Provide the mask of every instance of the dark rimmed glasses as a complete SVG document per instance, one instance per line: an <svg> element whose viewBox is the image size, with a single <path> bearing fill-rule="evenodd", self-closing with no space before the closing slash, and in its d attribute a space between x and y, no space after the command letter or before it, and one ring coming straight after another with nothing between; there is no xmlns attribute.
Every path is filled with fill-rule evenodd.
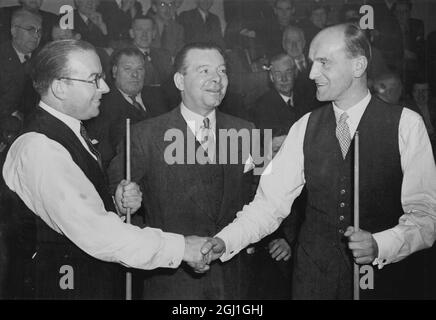
<svg viewBox="0 0 436 320"><path fill-rule="evenodd" d="M94 79L92 80L79 79L75 78L65 77L58 78L58 80L67 80L76 81L93 84L95 85L97 89L100 89L101 80L105 80L105 74L103 73L99 73L101 74L96 74Z"/></svg>

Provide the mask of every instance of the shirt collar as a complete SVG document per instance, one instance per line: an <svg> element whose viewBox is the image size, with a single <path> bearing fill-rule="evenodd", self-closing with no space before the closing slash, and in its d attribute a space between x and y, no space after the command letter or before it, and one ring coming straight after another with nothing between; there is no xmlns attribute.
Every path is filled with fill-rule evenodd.
<svg viewBox="0 0 436 320"><path fill-rule="evenodd" d="M117 90L121 93L121 94L126 100L127 101L131 104L132 102L131 98L130 97L130 96L125 93L120 89ZM141 92L139 92L135 97L138 102L142 105L143 105L142 97L141 96Z"/></svg>
<svg viewBox="0 0 436 320"><path fill-rule="evenodd" d="M25 55L27 55L22 53L17 49L16 49L14 45L13 47L14 49L17 54L19 59L21 63L24 63L26 61L25 56ZM27 56L31 57L31 53L26 54L29 55Z"/></svg>
<svg viewBox="0 0 436 320"><path fill-rule="evenodd" d="M204 22L205 20L206 22L206 20L208 13L204 12L202 9L198 8L198 10Z"/></svg>
<svg viewBox="0 0 436 320"><path fill-rule="evenodd" d="M181 112L182 115L193 134L197 137L198 134L200 130L200 128L203 124L203 120L205 117L192 111L185 106L182 101L180 106ZM212 112L207 115L207 118L209 118L210 124L210 128L214 134L215 131L216 125L216 112L215 108Z"/></svg>
<svg viewBox="0 0 436 320"><path fill-rule="evenodd" d="M287 102L288 104L288 100L291 99L291 104L294 105L293 102L293 92L291 92L291 96L286 96L280 93L279 94L286 104Z"/></svg>
<svg viewBox="0 0 436 320"><path fill-rule="evenodd" d="M357 128L361 118L369 103L371 99L371 95L369 91L368 91L367 95L361 100L346 111L349 117L347 120L347 123L349 127L351 136L353 136ZM345 111L336 106L333 101L333 107L336 119L336 122L338 122L340 117Z"/></svg>
<svg viewBox="0 0 436 320"><path fill-rule="evenodd" d="M47 112L61 121L65 124L74 132L77 137L81 138L80 130L81 122L81 121L74 118L70 116L60 112L49 106L45 103L42 101L40 101L39 106Z"/></svg>
<svg viewBox="0 0 436 320"><path fill-rule="evenodd" d="M79 14L85 23L87 23L89 18L80 12L78 11Z"/></svg>

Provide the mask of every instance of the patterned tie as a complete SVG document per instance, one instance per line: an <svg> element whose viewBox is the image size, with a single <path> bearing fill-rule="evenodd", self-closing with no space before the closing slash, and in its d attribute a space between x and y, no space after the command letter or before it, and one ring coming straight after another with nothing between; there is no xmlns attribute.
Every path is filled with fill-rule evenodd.
<svg viewBox="0 0 436 320"><path fill-rule="evenodd" d="M351 143L351 136L350 131L348 125L346 121L349 117L347 113L345 112L343 113L342 113L336 127L336 136L339 142L343 156L344 160L345 158L348 150Z"/></svg>
<svg viewBox="0 0 436 320"><path fill-rule="evenodd" d="M207 156L211 159L213 159L215 150L214 141L210 126L210 121L207 117L203 119L203 124L200 128L200 142L202 146L206 151Z"/></svg>
<svg viewBox="0 0 436 320"><path fill-rule="evenodd" d="M138 101L137 101L135 96L129 96L129 97L132 101L132 105L140 111L143 112L145 112L144 108L141 105Z"/></svg>
<svg viewBox="0 0 436 320"><path fill-rule="evenodd" d="M102 161L100 153L95 148L92 143L90 137L89 137L85 128L81 122L80 129L80 133L87 145L92 154L96 157L100 168L103 170Z"/></svg>

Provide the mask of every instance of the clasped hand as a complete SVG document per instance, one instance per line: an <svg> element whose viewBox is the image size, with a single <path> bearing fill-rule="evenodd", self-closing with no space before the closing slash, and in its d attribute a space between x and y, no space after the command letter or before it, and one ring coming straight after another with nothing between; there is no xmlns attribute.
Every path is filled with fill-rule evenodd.
<svg viewBox="0 0 436 320"><path fill-rule="evenodd" d="M213 261L218 259L225 251L225 245L223 241L219 238L202 237L194 236L185 236L185 250L183 259L195 272L200 273L205 273L210 269L210 265Z"/></svg>
<svg viewBox="0 0 436 320"><path fill-rule="evenodd" d="M119 212L124 215L127 214L127 209L130 209L132 215L134 213L140 208L142 200L142 194L139 187L136 183L127 181L123 179L117 187L115 194L115 202Z"/></svg>

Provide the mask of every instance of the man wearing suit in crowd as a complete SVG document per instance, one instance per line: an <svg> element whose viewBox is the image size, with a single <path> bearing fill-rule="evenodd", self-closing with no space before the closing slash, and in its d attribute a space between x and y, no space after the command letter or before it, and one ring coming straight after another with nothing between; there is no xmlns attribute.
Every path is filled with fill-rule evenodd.
<svg viewBox="0 0 436 320"><path fill-rule="evenodd" d="M134 213L140 206L142 196L136 183L124 180L117 185L113 198L108 191L106 178L101 165L101 157L92 144L82 122L98 115L101 95L110 91L102 76L102 68L93 46L87 42L72 40L50 42L35 57L32 77L36 90L40 93L41 99L34 118L10 147L3 169L3 177L10 190L14 192L33 213L36 225L36 250L31 260L34 278L34 298L55 299L120 299L125 291L118 263L129 267L151 269L159 267L176 268L184 260L195 266L203 267L203 258L199 252L201 245L206 239L166 233L157 229L141 228L123 223L116 211L125 214L128 207Z"/></svg>
<svg viewBox="0 0 436 320"><path fill-rule="evenodd" d="M327 28L320 32L311 43L309 56L313 62L310 77L317 83L317 98L322 101L334 101L306 115L293 125L280 151L272 161L270 175L262 175L255 199L239 213L237 218L201 250L215 260L224 253L220 260L227 261L247 245L274 231L288 214L295 198L305 185L307 189L307 203L304 221L299 233L292 283L294 299L352 299L353 261L373 269L373 289L360 290L361 298L380 299L411 298L420 292L408 291L408 282L417 276L409 271L409 258L402 260L416 251L433 246L436 236L436 167L425 125L420 116L409 109L385 103L371 96L367 86L366 70L370 54L370 45L363 31L353 24L343 24ZM355 130L359 131L359 182L360 231L354 230L353 226L353 138Z"/></svg>
<svg viewBox="0 0 436 320"><path fill-rule="evenodd" d="M212 0L196 0L197 7L191 10L182 12L179 16L177 20L184 28L184 43L203 42L211 42L216 44L225 49L225 45L220 22L219 17L209 11L214 1Z"/></svg>
<svg viewBox="0 0 436 320"><path fill-rule="evenodd" d="M169 51L172 57L174 57L184 44L184 32L183 28L175 19L176 10L174 0L151 0L151 7L147 15L152 16L154 20L156 32L153 41L152 46L158 48L162 48Z"/></svg>
<svg viewBox="0 0 436 320"><path fill-rule="evenodd" d="M99 141L97 148L101 154L105 168L113 158L117 144L124 138L125 130L125 120L130 117L132 125L148 118L155 117L168 111L163 101L159 88L147 86L144 86L145 68L144 66L145 62L143 54L136 48L132 47L118 50L113 54L112 63L113 87L109 93L103 96L100 115L85 123L91 137Z"/></svg>
<svg viewBox="0 0 436 320"><path fill-rule="evenodd" d="M30 59L40 43L42 31L42 21L40 15L23 9L19 9L12 14L10 28L12 40L5 43L0 46L0 117L6 117L12 114L19 116L21 118L26 117L33 109L37 101L38 97L37 93L33 89L29 75L30 69Z"/></svg>
<svg viewBox="0 0 436 320"><path fill-rule="evenodd" d="M143 190L144 204L147 210L146 222L148 226L160 228L165 231L186 234L209 234L219 230L235 218L233 209L242 208L249 191L251 176L249 157L241 150L242 142L238 142L238 156L237 164L229 164L230 150L220 141L219 130L249 130L254 126L246 121L215 110L225 95L228 82L225 62L220 48L210 44L188 44L176 55L174 80L182 96L182 102L179 107L161 116L141 122L133 126L131 136L132 181L138 182ZM182 269L175 272L162 271L150 272L144 283L143 299L243 299L247 288L244 280L250 270L245 268L241 257L229 263L212 265L209 273L201 275ZM124 174L124 155L121 151L111 163L108 172L111 184ZM176 156L180 161L172 162L174 154L167 151L176 144L179 152ZM168 133L178 135L175 142L167 137Z"/></svg>
<svg viewBox="0 0 436 320"><path fill-rule="evenodd" d="M49 41L50 41L50 33L52 26L56 23L58 19L57 15L50 12L44 11L40 9L44 1L45 0L19 0L20 6L13 6L7 8L9 12L9 17L11 17L12 13L16 10L21 8L28 11L36 13L40 15L42 19L42 27L41 46ZM10 23L10 18L9 21Z"/></svg>
<svg viewBox="0 0 436 320"><path fill-rule="evenodd" d="M316 99L316 87L312 80L309 79L310 63L306 57L307 53L305 37L302 29L294 26L288 26L284 31L282 41L283 50L293 59L297 73L294 83L293 89L294 95L294 103L300 107L300 116L307 112L311 111L322 105L322 103Z"/></svg>
<svg viewBox="0 0 436 320"><path fill-rule="evenodd" d="M74 11L74 28L77 32L81 34L81 39L85 41L89 42L95 46L100 47L107 47L108 43L108 32L106 24L103 19L102 14L96 11L97 5L98 7L99 0L74 0L76 8Z"/></svg>
<svg viewBox="0 0 436 320"><path fill-rule="evenodd" d="M303 20L300 25L299 25L304 32L305 38L308 44L310 44L312 40L316 35L319 32L327 26L327 23L329 8L325 2L318 2L312 1L312 3L309 3L307 11L307 19Z"/></svg>
<svg viewBox="0 0 436 320"><path fill-rule="evenodd" d="M137 16L142 15L143 11L141 3L135 0L111 0L109 1L101 1L97 9L97 11L102 14L103 20L106 24L108 33L109 42L109 46L113 48L118 48L123 47L130 42L130 36L129 31L131 27L133 19Z"/></svg>
<svg viewBox="0 0 436 320"><path fill-rule="evenodd" d="M156 27L153 19L147 16L138 16L133 20L130 35L133 40L132 44L144 54L145 58L145 78L144 83L146 86L151 85L156 86L161 84L170 77L172 70L172 60L170 52L165 49L152 46L152 41L156 32Z"/></svg>

